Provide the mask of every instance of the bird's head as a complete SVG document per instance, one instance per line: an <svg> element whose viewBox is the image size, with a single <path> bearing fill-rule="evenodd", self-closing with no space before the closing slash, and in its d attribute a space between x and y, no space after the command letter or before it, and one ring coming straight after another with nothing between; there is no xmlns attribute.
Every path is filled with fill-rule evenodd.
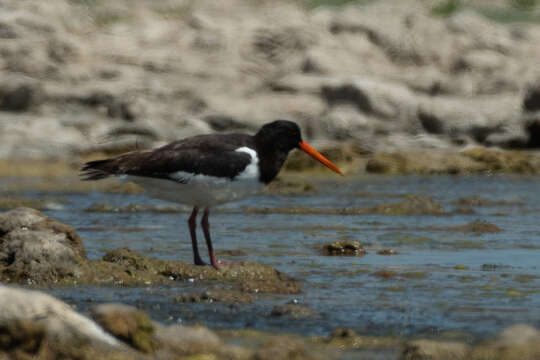
<svg viewBox="0 0 540 360"><path fill-rule="evenodd" d="M333 163L304 141L302 139L300 128L296 123L286 120L277 120L270 123L266 124L259 130L255 136L256 141L262 148L269 149L276 149L285 154L285 156L292 150L297 148L303 151L333 171L341 175L344 175Z"/></svg>

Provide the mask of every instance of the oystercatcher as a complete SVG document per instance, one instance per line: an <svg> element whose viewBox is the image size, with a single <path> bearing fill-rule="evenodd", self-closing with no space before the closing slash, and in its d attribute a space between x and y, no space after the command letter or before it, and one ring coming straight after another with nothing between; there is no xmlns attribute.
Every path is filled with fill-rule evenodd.
<svg viewBox="0 0 540 360"><path fill-rule="evenodd" d="M127 181L132 181L142 186L150 196L194 206L188 221L195 265L206 265L202 260L198 250L196 234L196 219L200 208L204 208L201 224L208 249L211 265L217 269L222 262L217 260L213 250L209 229L208 217L210 208L216 205L236 200L253 194L276 177L291 150L299 148L335 172L343 175L336 166L313 148L302 140L300 129L296 123L285 120L276 120L263 126L254 136L238 133L201 135L179 140L153 150L137 150L107 159L88 162L82 167L81 174L83 180L98 180L113 176L120 176Z"/></svg>

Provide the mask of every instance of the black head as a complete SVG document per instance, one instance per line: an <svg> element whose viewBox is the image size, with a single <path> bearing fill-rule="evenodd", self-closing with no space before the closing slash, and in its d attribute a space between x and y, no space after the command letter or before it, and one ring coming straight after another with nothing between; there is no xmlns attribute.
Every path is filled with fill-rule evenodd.
<svg viewBox="0 0 540 360"><path fill-rule="evenodd" d="M266 124L259 130L255 136L255 140L258 146L267 149L271 148L281 152L287 153L294 149L299 147L299 143L302 142L301 132L299 126L294 122L286 120L277 120L270 123Z"/></svg>

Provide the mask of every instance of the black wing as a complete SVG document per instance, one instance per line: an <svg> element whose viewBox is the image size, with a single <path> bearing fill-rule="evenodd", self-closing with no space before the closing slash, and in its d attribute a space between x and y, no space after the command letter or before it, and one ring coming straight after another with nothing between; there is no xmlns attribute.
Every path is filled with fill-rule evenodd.
<svg viewBox="0 0 540 360"><path fill-rule="evenodd" d="M154 150L145 150L129 152L109 159L88 162L83 166L81 174L83 180L98 180L113 175L132 175L167 179L177 181L181 180L171 178L171 174L180 171L197 174L228 178L232 179L242 172L251 162L251 156L244 152L234 151L242 146L249 146L250 138L246 135L204 135L175 142Z"/></svg>

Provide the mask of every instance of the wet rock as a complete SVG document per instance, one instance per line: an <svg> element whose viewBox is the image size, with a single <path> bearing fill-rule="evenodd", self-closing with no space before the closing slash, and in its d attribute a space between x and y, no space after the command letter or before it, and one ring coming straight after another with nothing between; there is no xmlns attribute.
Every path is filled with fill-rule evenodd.
<svg viewBox="0 0 540 360"><path fill-rule="evenodd" d="M227 353L227 348L216 334L216 333L204 327L197 326L189 327L175 325L171 325L166 327L157 326L156 339L162 344L162 348L167 349L171 356L192 356L198 354L220 354L225 357Z"/></svg>
<svg viewBox="0 0 540 360"><path fill-rule="evenodd" d="M486 222L480 221L475 221L469 224L453 226L441 227L428 227L428 229L433 230L446 230L455 231L472 232L478 235L485 233L497 233L501 231L501 230L497 225Z"/></svg>
<svg viewBox="0 0 540 360"><path fill-rule="evenodd" d="M362 256L366 254L366 252L361 243L357 241L336 241L323 246L323 254L333 256L337 255L352 256Z"/></svg>
<svg viewBox="0 0 540 360"><path fill-rule="evenodd" d="M470 349L468 345L456 342L446 342L429 340L425 340L418 340L407 343L403 351L401 359L406 360L425 359L442 360L461 359L465 359Z"/></svg>
<svg viewBox="0 0 540 360"><path fill-rule="evenodd" d="M480 172L485 168L471 159L456 153L443 150L441 151L433 151L420 153L416 151L404 151L392 153L387 153L383 152L374 154L375 155L366 162L366 171L371 173L394 174L448 174L475 173Z"/></svg>
<svg viewBox="0 0 540 360"><path fill-rule="evenodd" d="M63 208L62 203L57 201L51 200L30 199L20 198L4 198L0 200L0 210L11 210L20 207L26 207L41 210L55 210Z"/></svg>
<svg viewBox="0 0 540 360"><path fill-rule="evenodd" d="M316 352L308 348L304 342L293 337L289 336L276 336L265 340L260 349L257 350L253 356L253 359L260 360L269 360L282 359L286 360L305 359L311 359L315 360L320 359L325 359L324 355L315 353Z"/></svg>
<svg viewBox="0 0 540 360"><path fill-rule="evenodd" d="M415 214L430 215L440 215L445 214L444 208L430 197L422 195L408 195L405 199L397 203L381 204L377 205L370 209L372 213L392 215L411 215Z"/></svg>
<svg viewBox="0 0 540 360"><path fill-rule="evenodd" d="M195 303L206 302L210 303L215 302L220 302L232 304L246 304L254 302L254 298L251 294L230 289L212 289L199 294L194 294L182 295L175 298L176 301L182 303Z"/></svg>
<svg viewBox="0 0 540 360"><path fill-rule="evenodd" d="M495 172L506 173L536 174L540 172L540 156L533 153L513 151L492 150L479 147L475 147L458 153L446 151L436 151L430 152L404 151L393 153L377 153L366 162L366 171L373 173L400 174L461 174Z"/></svg>
<svg viewBox="0 0 540 360"><path fill-rule="evenodd" d="M389 358L395 358L402 344L401 340L392 336L388 337L376 336L365 336L359 335L352 329L344 327L339 327L334 329L333 329L329 337L319 340L331 347L334 347L342 350L345 349L354 349L360 351L368 351L368 358L370 351L376 351L377 355L384 359Z"/></svg>
<svg viewBox="0 0 540 360"><path fill-rule="evenodd" d="M338 339L353 338L357 336L356 332L353 330L349 328L342 327L338 327L338 328L333 329L330 335L331 340L332 339Z"/></svg>
<svg viewBox="0 0 540 360"><path fill-rule="evenodd" d="M372 275L383 279L390 279L396 276L398 273L394 271L390 270L379 270L375 272Z"/></svg>
<svg viewBox="0 0 540 360"><path fill-rule="evenodd" d="M484 171L489 171L507 173L530 174L535 174L540 172L540 158L532 153L513 151L491 150L479 147L466 150L461 153L462 155L470 158L477 162L482 164Z"/></svg>
<svg viewBox="0 0 540 360"><path fill-rule="evenodd" d="M121 304L102 304L95 307L91 310L91 316L98 324L112 335L128 344L138 350L149 354L158 348L158 342L155 337L155 328L152 322L145 313L133 307Z"/></svg>
<svg viewBox="0 0 540 360"><path fill-rule="evenodd" d="M318 312L305 306L293 304L286 304L284 305L276 305L271 311L270 315L274 317L287 317L295 319L299 319L312 317L319 316Z"/></svg>
<svg viewBox="0 0 540 360"><path fill-rule="evenodd" d="M280 273L277 279L270 279L270 281L260 280L256 279L250 280L245 280L241 281L240 286L242 291L250 293L262 293L285 294L297 294L302 292L301 287L299 282L291 278Z"/></svg>
<svg viewBox="0 0 540 360"><path fill-rule="evenodd" d="M355 161L359 160L369 152L367 149L356 143L346 143L342 144L323 144L317 147L318 151L333 162L340 165L355 163ZM295 172L308 170L319 171L326 173L327 170L318 163L304 153L299 151L297 151L289 154L289 155L284 165L285 170L295 171Z"/></svg>
<svg viewBox="0 0 540 360"><path fill-rule="evenodd" d="M521 202L513 201L508 201L492 200L480 197L475 195L473 196L461 198L456 201L452 202L453 205L464 206L496 206L517 205L521 205Z"/></svg>
<svg viewBox="0 0 540 360"><path fill-rule="evenodd" d="M397 255L398 253L399 252L394 249L380 249L382 250L378 250L377 253L379 255Z"/></svg>
<svg viewBox="0 0 540 360"><path fill-rule="evenodd" d="M249 254L245 251L240 249L229 249L227 250L217 250L216 252L217 256L235 257L246 256Z"/></svg>
<svg viewBox="0 0 540 360"><path fill-rule="evenodd" d="M156 259L139 253L127 248L120 248L109 252L100 260L89 260L82 267L82 273L78 279L78 283L99 284L117 284L130 285L169 284L173 281L221 281L235 286L245 292L292 294L299 293L301 289L299 281L266 265L250 262L234 262L217 270L210 266L198 266L182 262Z"/></svg>
<svg viewBox="0 0 540 360"><path fill-rule="evenodd" d="M102 203L98 203L93 205L86 209L87 212L106 213L133 213L144 212L167 213L173 213L182 212L186 210L181 207L173 205L153 205L135 204L131 204L123 206L115 206L108 204ZM137 193L139 188L134 191Z"/></svg>
<svg viewBox="0 0 540 360"><path fill-rule="evenodd" d="M68 278L77 278L80 274L80 266L87 259L81 239L71 227L48 217L36 210L28 208L17 208L0 215L0 262L2 269L0 275L5 281L14 282L56 282Z"/></svg>
<svg viewBox="0 0 540 360"><path fill-rule="evenodd" d="M303 194L308 193L312 193L316 191L314 185L306 181L301 181L297 180L293 181L289 180L283 180L278 178L265 187L264 192L266 193L284 195L286 196L291 195Z"/></svg>
<svg viewBox="0 0 540 360"><path fill-rule="evenodd" d="M431 197L422 195L407 195L405 199L401 202L380 204L372 207L362 208L319 208L295 206L288 207L268 208L258 208L244 207L242 210L247 213L266 214L322 214L345 215L377 214L386 215L447 215L442 206L434 201Z"/></svg>

